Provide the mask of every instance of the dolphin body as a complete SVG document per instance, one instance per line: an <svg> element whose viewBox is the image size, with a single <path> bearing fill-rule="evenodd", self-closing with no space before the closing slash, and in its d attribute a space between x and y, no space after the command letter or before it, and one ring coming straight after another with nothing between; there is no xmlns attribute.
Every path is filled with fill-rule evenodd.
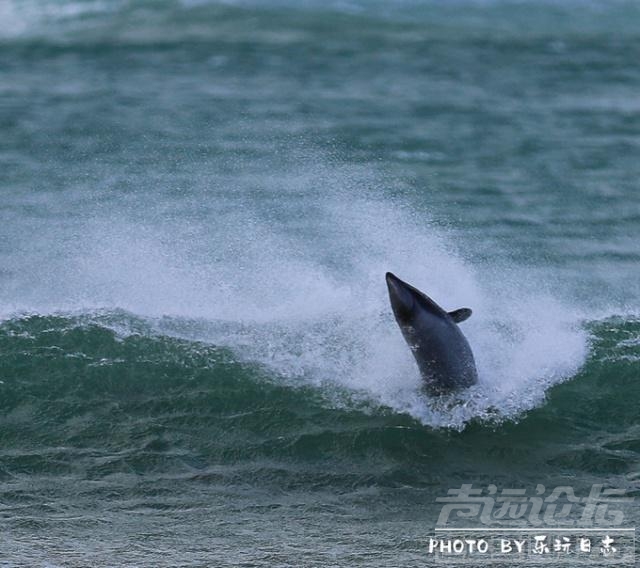
<svg viewBox="0 0 640 568"><path fill-rule="evenodd" d="M477 372L473 355L470 346L457 324L467 319L473 312L468 308L463 308L450 312L445 311L425 294L388 272L386 278L391 305L397 322L417 362L423 381L423 391L429 395L440 395L471 386L477 382Z"/></svg>

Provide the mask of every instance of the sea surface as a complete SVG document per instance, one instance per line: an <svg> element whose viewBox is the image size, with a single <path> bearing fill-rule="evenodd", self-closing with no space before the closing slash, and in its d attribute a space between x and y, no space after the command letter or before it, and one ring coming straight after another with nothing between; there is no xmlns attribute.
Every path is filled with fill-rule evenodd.
<svg viewBox="0 0 640 568"><path fill-rule="evenodd" d="M571 487L582 498L597 484L637 499L619 506L626 528L640 525L640 8L636 1L365 0L247 1L167 0L3 0L0 4L0 567L417 567L433 565L425 550L449 490L468 484L489 490ZM475 314L461 326L476 356L480 384L447 399L425 399L416 366L392 316L383 275L388 269L423 290L448 310L470 306Z"/></svg>

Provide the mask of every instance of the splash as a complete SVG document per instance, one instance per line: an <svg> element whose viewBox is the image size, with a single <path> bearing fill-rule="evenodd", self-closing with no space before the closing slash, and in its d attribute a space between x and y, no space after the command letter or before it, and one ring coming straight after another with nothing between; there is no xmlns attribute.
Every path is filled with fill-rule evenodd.
<svg viewBox="0 0 640 568"><path fill-rule="evenodd" d="M147 318L157 331L202 340L233 349L239 359L259 363L290 383L314 384L330 393L336 387L353 391L353 398L408 413L431 426L461 428L472 418L509 419L543 402L546 388L573 375L587 356L587 337L578 311L564 304L540 283L532 284L526 268L473 264L471 251L464 256L455 250L450 233L408 200L391 197L380 178L367 168L330 164L309 158L295 172L236 178L234 190L215 186L195 199L160 199L154 207L147 192L140 192L137 208L100 210L100 215L86 213L68 226L58 226L56 237L47 247L34 246L28 270L19 271L25 257L14 258L12 311L123 309ZM480 384L448 400L430 401L420 395L418 369L397 328L389 308L384 276L388 269L425 291L446 309L472 306L475 315L462 326L476 356ZM35 254L44 247L46 257Z"/></svg>

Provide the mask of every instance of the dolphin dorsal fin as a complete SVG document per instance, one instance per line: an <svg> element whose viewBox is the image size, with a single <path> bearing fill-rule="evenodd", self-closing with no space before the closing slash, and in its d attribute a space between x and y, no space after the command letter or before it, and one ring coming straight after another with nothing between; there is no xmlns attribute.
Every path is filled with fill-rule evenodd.
<svg viewBox="0 0 640 568"><path fill-rule="evenodd" d="M471 316L472 312L471 308L461 308L456 310L455 310L448 313L451 318L457 323L463 322Z"/></svg>

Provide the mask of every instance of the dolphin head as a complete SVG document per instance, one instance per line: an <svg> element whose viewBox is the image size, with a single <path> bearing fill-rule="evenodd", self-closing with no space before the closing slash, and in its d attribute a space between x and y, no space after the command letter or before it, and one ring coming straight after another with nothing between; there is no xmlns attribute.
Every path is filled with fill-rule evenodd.
<svg viewBox="0 0 640 568"><path fill-rule="evenodd" d="M395 316L399 322L409 320L413 311L417 299L416 299L414 290L404 282L398 278L391 272L386 272L386 278L391 306Z"/></svg>
<svg viewBox="0 0 640 568"><path fill-rule="evenodd" d="M448 314L437 304L422 292L402 280L390 272L386 272L386 280L392 309L397 320L400 325L409 324L417 311L442 318Z"/></svg>

